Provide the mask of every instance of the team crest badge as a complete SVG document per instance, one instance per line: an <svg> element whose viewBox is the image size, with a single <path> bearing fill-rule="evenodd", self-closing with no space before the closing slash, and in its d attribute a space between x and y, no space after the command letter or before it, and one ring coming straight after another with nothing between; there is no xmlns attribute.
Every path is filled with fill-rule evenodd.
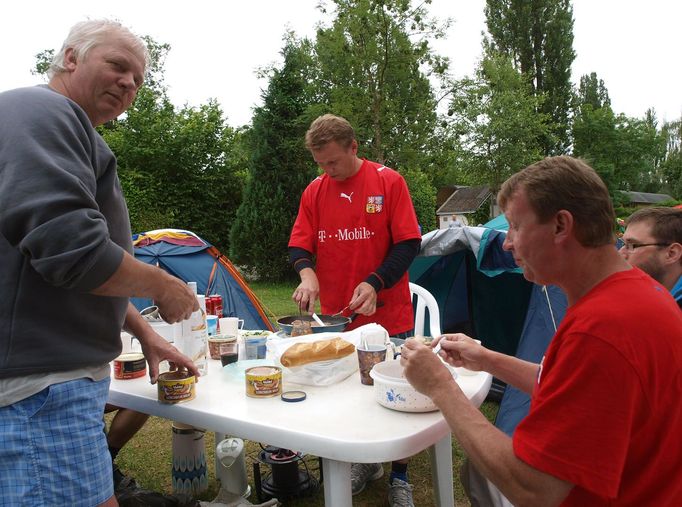
<svg viewBox="0 0 682 507"><path fill-rule="evenodd" d="M378 213L382 212L383 208L383 204L384 196L368 196L366 206L366 212L370 214Z"/></svg>

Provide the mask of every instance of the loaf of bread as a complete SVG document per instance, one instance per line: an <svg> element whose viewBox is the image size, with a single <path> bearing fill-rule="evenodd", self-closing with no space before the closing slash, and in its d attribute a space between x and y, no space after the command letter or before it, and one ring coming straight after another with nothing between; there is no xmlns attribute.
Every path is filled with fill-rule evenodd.
<svg viewBox="0 0 682 507"><path fill-rule="evenodd" d="M315 362L339 359L352 354L355 350L355 346L351 343L339 337L335 338L304 343L297 343L288 348L282 355L280 359L281 364L286 367L292 367L299 366Z"/></svg>

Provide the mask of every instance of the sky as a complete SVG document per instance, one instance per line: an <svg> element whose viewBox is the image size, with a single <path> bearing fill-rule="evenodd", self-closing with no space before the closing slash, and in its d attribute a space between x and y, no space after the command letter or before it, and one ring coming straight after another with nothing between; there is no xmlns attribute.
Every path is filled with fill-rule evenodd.
<svg viewBox="0 0 682 507"><path fill-rule="evenodd" d="M3 65L0 74L0 91L44 82L31 74L36 54L46 49L59 49L71 26L80 20L105 17L117 19L140 35L151 35L157 42L170 44L171 50L166 60L165 77L170 98L176 106L199 106L212 97L218 100L231 126L240 126L250 122L253 108L261 104L261 96L268 82L257 77L256 69L281 61L282 37L287 29L301 36L313 37L317 23L330 21L316 7L320 0L224 0L220 1L198 0L183 3L152 0L119 0L115 2L72 0L65 2L35 1L5 3L0 21L0 44L3 54ZM682 68L680 64L679 21L682 17L682 1L673 0L574 0L574 49L577 54L572 71L574 84L585 74L594 72L605 81L615 112L641 118L649 107L654 107L660 120L676 120L682 116ZM428 12L440 19L454 19L447 38L434 43L435 52L451 58L451 71L456 78L471 75L481 55L481 33L484 29L484 0L433 0Z"/></svg>

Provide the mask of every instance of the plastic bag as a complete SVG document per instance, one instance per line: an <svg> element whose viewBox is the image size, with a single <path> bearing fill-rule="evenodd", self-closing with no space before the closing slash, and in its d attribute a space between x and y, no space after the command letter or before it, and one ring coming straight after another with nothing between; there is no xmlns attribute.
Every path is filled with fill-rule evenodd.
<svg viewBox="0 0 682 507"><path fill-rule="evenodd" d="M383 344L389 341L387 331L381 326L375 323L371 323L347 332L330 332L279 339L271 337L267 344L269 356L275 359L277 365L282 367L287 382L291 382L305 385L326 386L342 381L359 369L357 354L353 353L340 359L315 362L300 366L287 368L281 365L280 359L283 353L291 346L297 343L307 343L339 337L351 343L356 347L360 345L364 331L373 331L364 335L370 337L368 344Z"/></svg>

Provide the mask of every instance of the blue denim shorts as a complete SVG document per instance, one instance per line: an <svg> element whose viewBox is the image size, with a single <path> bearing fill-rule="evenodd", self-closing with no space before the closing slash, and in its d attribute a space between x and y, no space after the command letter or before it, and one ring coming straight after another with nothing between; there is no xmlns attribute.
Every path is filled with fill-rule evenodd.
<svg viewBox="0 0 682 507"><path fill-rule="evenodd" d="M75 506L92 507L102 503L113 495L112 465L104 431L103 412L108 393L110 378L95 382L90 379L83 378L52 385L37 393L12 405L0 408L0 506L29 506L34 507Z"/></svg>

